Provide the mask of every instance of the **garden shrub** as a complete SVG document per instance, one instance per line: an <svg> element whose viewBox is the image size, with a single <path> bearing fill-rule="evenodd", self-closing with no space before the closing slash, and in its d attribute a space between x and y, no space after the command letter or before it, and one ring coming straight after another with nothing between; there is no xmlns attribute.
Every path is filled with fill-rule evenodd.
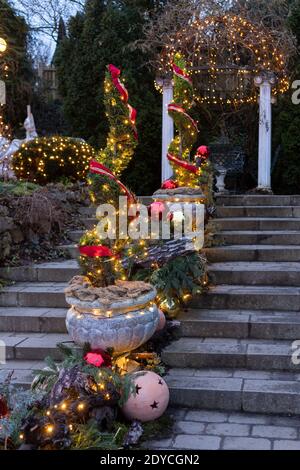
<svg viewBox="0 0 300 470"><path fill-rule="evenodd" d="M22 145L20 149L13 157L13 169L18 179L27 181L43 185L52 182L56 182L66 178L72 181L84 181L89 169L89 163L96 155L94 149L83 140L66 137L55 136L51 137L38 138Z"/></svg>

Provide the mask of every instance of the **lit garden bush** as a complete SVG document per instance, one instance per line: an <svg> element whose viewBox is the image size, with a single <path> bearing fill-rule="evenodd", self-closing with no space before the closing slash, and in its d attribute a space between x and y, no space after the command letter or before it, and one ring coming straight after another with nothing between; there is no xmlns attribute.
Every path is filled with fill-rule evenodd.
<svg viewBox="0 0 300 470"><path fill-rule="evenodd" d="M84 181L88 172L90 160L96 157L94 149L82 140L66 137L54 136L52 137L38 138L22 145L20 149L13 157L13 169L18 179L40 184L46 184L50 182L55 182L65 178L75 181Z"/></svg>

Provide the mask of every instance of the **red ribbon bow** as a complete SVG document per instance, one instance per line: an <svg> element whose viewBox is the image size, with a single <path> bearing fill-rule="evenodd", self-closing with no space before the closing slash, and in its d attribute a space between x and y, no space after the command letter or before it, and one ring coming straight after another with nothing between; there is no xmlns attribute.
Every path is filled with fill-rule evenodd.
<svg viewBox="0 0 300 470"><path fill-rule="evenodd" d="M106 246L102 245L98 245L100 246L80 246L79 249L80 254L91 258L100 257L111 257L115 256L111 249Z"/></svg>

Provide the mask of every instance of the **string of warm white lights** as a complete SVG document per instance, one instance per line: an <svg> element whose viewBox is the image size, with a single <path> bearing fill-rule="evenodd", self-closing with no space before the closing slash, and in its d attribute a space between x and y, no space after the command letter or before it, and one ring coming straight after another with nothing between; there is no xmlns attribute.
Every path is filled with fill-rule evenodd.
<svg viewBox="0 0 300 470"><path fill-rule="evenodd" d="M66 137L55 136L46 138L37 138L29 142L23 144L18 152L14 155L13 162L13 168L18 178L22 180L28 180L39 183L47 183L50 174L56 178L63 175L66 168L70 169L68 173L70 177L76 177L76 179L83 181L86 177L89 167L90 159L94 157L93 149L86 143L77 139L73 139Z"/></svg>
<svg viewBox="0 0 300 470"><path fill-rule="evenodd" d="M266 71L273 72L277 79L272 91L274 96L284 93L289 89L289 81L287 75L285 57L276 40L266 27L254 25L242 17L228 14L223 16L214 16L196 20L187 28L182 29L165 47L161 54L158 76L171 76L172 67L176 53L180 53L187 59L187 69L194 83L195 89L194 98L198 103L217 104L232 104L257 103L258 93L253 80L256 75ZM163 91L157 83L155 85L158 90Z"/></svg>

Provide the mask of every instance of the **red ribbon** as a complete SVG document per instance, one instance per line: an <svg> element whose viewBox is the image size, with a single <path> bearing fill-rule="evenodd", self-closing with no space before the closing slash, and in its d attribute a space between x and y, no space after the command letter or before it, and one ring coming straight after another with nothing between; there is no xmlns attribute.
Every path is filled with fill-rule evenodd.
<svg viewBox="0 0 300 470"><path fill-rule="evenodd" d="M175 164L180 167L185 169L195 174L199 174L199 169L197 166L190 164L185 161L181 160L178 158L168 153L167 157L169 161L173 162Z"/></svg>
<svg viewBox="0 0 300 470"><path fill-rule="evenodd" d="M172 103L168 105L168 111L171 112L177 112L181 114L186 117L194 128L196 132L199 132L196 122L192 119L190 115L186 113L184 109L180 106L174 103Z"/></svg>
<svg viewBox="0 0 300 470"><path fill-rule="evenodd" d="M98 174L102 176L105 176L112 180L116 182L124 193L125 193L129 200L129 202L133 203L133 204L137 202L135 197L123 183L106 167L100 163L94 160L93 159L90 163L90 172L96 174Z"/></svg>
<svg viewBox="0 0 300 470"><path fill-rule="evenodd" d="M192 81L188 74L183 71L180 67L175 64L173 64L173 70L175 75L182 79L186 81L192 86Z"/></svg>
<svg viewBox="0 0 300 470"><path fill-rule="evenodd" d="M121 99L127 104L129 111L129 118L131 122L133 127L133 131L135 139L138 140L138 136L137 129L135 125L136 122L137 112L131 105L127 103L128 101L129 95L127 90L119 78L121 74L121 72L118 68L111 64L108 67L109 72L110 72L113 83L116 88L120 94L121 95Z"/></svg>
<svg viewBox="0 0 300 470"><path fill-rule="evenodd" d="M127 103L129 95L127 90L120 80L119 78L121 74L121 72L118 68L111 64L108 67L109 71L111 75L112 80L115 86L119 92L124 102Z"/></svg>
<svg viewBox="0 0 300 470"><path fill-rule="evenodd" d="M111 249L106 246L102 245L98 245L100 246L80 246L79 249L80 254L91 258L100 257L113 257L114 255Z"/></svg>

